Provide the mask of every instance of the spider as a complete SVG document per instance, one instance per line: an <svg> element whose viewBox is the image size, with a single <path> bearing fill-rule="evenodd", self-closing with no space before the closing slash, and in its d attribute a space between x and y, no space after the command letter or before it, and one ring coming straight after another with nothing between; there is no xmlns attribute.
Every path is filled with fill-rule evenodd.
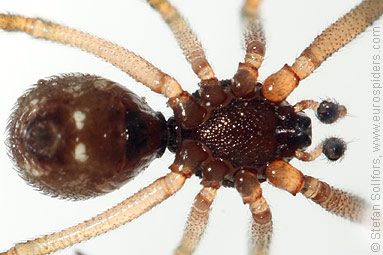
<svg viewBox="0 0 383 255"><path fill-rule="evenodd" d="M317 176L318 172L316 171L315 172L313 171L313 172L310 172L310 175L314 175L314 176ZM316 206L311 206L311 207L314 207L313 209L315 209L315 210L312 210L313 213L315 210L318 210L318 208L316 208ZM327 92L326 94L323 95L328 95L328 94L331 94L331 96L333 96L332 92L330 93L330 92ZM303 164L303 165L300 165L301 167L300 167L302 169L304 168L304 166L307 166L307 164L306 165ZM275 217L275 213L277 213L275 212L276 210L273 210L273 218ZM316 130L314 131L314 136L316 136L317 133L315 131L317 131L317 129L313 129ZM309 84L305 84L305 86L310 86L311 87L312 85L311 84L309 85ZM124 230L126 230L129 229L129 227L125 227ZM276 203L275 202L273 203L273 207L277 206L275 205ZM323 70L324 67L323 66L321 67L321 72ZM299 88L300 90L301 88L304 89L304 86L302 86ZM271 199L268 199L269 203L271 203ZM286 47L286 51L288 51L288 47ZM267 191L271 191L271 189L267 189ZM328 175L326 175L326 178L328 178L329 173ZM336 62L336 60L334 60L332 62ZM119 82L123 84L125 84L123 82ZM129 185L135 185L131 183ZM177 206L177 210L178 210L178 207L180 207L180 206ZM299 97L301 100L302 96ZM300 164L297 162L295 164ZM292 200L289 200L290 202L292 202ZM223 232L225 228L222 229ZM340 57L340 54L337 57ZM337 123L338 126L340 123ZM213 217L210 218L213 220ZM208 238L208 235L205 236ZM319 32L319 28L318 28L318 32ZM288 61L284 61L284 62L288 62ZM278 67L280 66L280 62ZM320 72L318 72L318 76ZM302 202L302 200L298 202ZM173 221L171 221L173 225ZM32 233L32 235L36 232ZM201 252L205 252L203 250ZM302 46L302 49L304 46ZM150 94L146 92L147 94ZM306 96L308 93L306 93ZM349 180L347 180L347 183ZM192 199L192 196L190 197ZM286 196L286 199L288 196ZM50 202L53 202L53 201L50 201ZM301 209L298 210L301 211ZM322 215L322 214L319 214L319 215ZM236 231L236 232L239 232L239 231ZM97 240L100 240L100 239L97 239ZM331 89L333 88L331 87ZM346 159L344 161L346 161ZM328 181L330 183L330 181ZM227 215L228 217L229 215ZM70 222L68 224L70 224ZM23 235L25 237L25 235ZM168 240L168 238L166 238ZM270 28L269 31L270 31ZM165 68L162 68L165 69ZM276 71L276 70L273 70ZM309 88L312 89L312 88ZM323 170L320 170L323 171ZM328 179L325 179L328 180ZM339 220L342 221L342 220ZM23 238L23 237L20 237ZM236 247L239 248L239 247ZM282 62L283 63L283 61ZM314 143L315 144L315 142ZM186 187L185 188L186 189ZM296 198L296 199L298 199ZM116 201L116 202L118 202ZM274 209L272 208L272 209ZM185 212L187 212L185 211ZM277 228L277 226L276 227ZM317 74L316 74L317 75ZM343 184L343 183L342 183Z"/></svg>

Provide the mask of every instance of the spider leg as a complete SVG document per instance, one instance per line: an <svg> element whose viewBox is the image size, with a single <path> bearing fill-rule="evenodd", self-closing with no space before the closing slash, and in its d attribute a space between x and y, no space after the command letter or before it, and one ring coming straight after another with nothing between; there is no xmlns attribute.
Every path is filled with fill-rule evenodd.
<svg viewBox="0 0 383 255"><path fill-rule="evenodd" d="M197 195L195 198L192 209L189 216L183 236L181 243L175 252L175 254L180 255L188 255L192 254L198 243L205 229L208 222L209 214L210 207L216 196L217 189L212 187L203 187L201 191Z"/></svg>
<svg viewBox="0 0 383 255"><path fill-rule="evenodd" d="M242 15L243 23L245 27L245 35L244 33L246 51L245 62L251 64L253 67L258 68L260 67L264 58L265 52L265 39L263 31L259 17L259 8L260 0L247 0L243 7L242 11Z"/></svg>
<svg viewBox="0 0 383 255"><path fill-rule="evenodd" d="M303 161L312 161L319 157L322 154L323 150L323 143L321 143L317 145L313 150L309 152L298 150L295 151L295 157L300 160Z"/></svg>
<svg viewBox="0 0 383 255"><path fill-rule="evenodd" d="M310 110L316 111L318 109L319 105L320 104L316 101L312 100L302 100L294 105L294 110L295 112L299 112L308 109L312 109Z"/></svg>
<svg viewBox="0 0 383 255"><path fill-rule="evenodd" d="M215 75L213 70L208 62L201 44L191 30L176 8L171 5L167 0L147 0L150 5L160 13L171 29L183 53L187 60L191 65L193 70L201 80L199 84L201 88L201 98L200 103L196 103L186 91L169 100L169 104L175 112L175 116L179 121L183 122L184 127L194 127L200 124L207 119L212 109L229 103L231 99L221 86ZM197 120L193 120L186 123L184 119L181 115L192 116L188 114L196 113L197 111L202 118Z"/></svg>
<svg viewBox="0 0 383 255"><path fill-rule="evenodd" d="M183 91L180 84L173 78L160 70L144 59L132 52L120 46L102 39L74 29L39 19L5 14L0 14L0 28L4 30L13 31L22 31L27 33L34 37L47 39L72 46L93 54L114 65L135 79L148 87L155 92L160 93L169 98L177 96Z"/></svg>
<svg viewBox="0 0 383 255"><path fill-rule="evenodd" d="M232 89L235 94L240 97L250 97L254 94L254 90L258 77L258 69L261 65L265 54L265 39L261 24L259 17L259 4L260 0L247 0L242 9L242 20L245 28L244 34L246 53L244 63L240 63L237 71L233 79Z"/></svg>
<svg viewBox="0 0 383 255"><path fill-rule="evenodd" d="M180 171L187 174L187 173L194 174L189 170L201 167L202 169L202 179L201 184L204 186L196 197L191 212L189 216L181 243L175 252L175 254L181 255L188 254L192 254L198 243L206 227L208 220L210 207L216 196L216 191L221 187L224 176L229 173L229 168L222 160L211 158L211 151L203 145L195 141L185 139L177 152L175 160L170 169L175 172Z"/></svg>
<svg viewBox="0 0 383 255"><path fill-rule="evenodd" d="M215 78L214 72L207 60L204 52L200 43L178 11L168 1L164 0L147 0L152 7L158 10L173 32L177 41L183 52L188 62L190 62L193 70L198 76L202 80L206 80L210 79Z"/></svg>
<svg viewBox="0 0 383 255"><path fill-rule="evenodd" d="M313 201L318 204L326 210L335 214L342 217L347 218L353 221L360 222L362 219L362 215L365 209L365 204L363 200L358 197L333 187L328 184L310 176L305 176L305 184L300 192L305 196Z"/></svg>
<svg viewBox="0 0 383 255"><path fill-rule="evenodd" d="M186 179L184 175L172 172L167 175L158 179L148 186L142 189L135 194L108 210L84 222L60 232L51 234L23 243L17 244L8 251L0 255L39 255L48 254L86 240L112 230L133 220L154 207L178 191L183 185Z"/></svg>
<svg viewBox="0 0 383 255"><path fill-rule="evenodd" d="M266 201L263 197L258 200L250 204L250 208L253 216L251 231L252 236L251 237L251 255L268 255L269 245L271 240L272 232L272 228L271 211Z"/></svg>
<svg viewBox="0 0 383 255"><path fill-rule="evenodd" d="M272 217L270 209L266 201L262 195L262 191L257 176L250 172L245 170L241 170L236 174L234 183L236 188L241 195L244 203L249 205L253 217L252 226L252 231L251 242L252 240L251 254L256 255L267 255L268 253L272 232Z"/></svg>
<svg viewBox="0 0 383 255"><path fill-rule="evenodd" d="M302 53L295 61L292 66L285 65L282 69L268 77L265 81L262 90L264 96L268 99L275 102L282 101L298 86L299 81L307 77L317 68L330 56L366 29L370 24L381 16L383 12L383 0L365 0L325 30L318 36L315 39L310 46L305 49Z"/></svg>
<svg viewBox="0 0 383 255"><path fill-rule="evenodd" d="M266 170L266 177L271 184L279 188L285 189L294 195L299 192L319 205L329 212L348 219L355 222L361 222L366 208L366 204L361 198L333 187L328 184L310 176L305 176L298 170L285 161L277 160L269 165Z"/></svg>

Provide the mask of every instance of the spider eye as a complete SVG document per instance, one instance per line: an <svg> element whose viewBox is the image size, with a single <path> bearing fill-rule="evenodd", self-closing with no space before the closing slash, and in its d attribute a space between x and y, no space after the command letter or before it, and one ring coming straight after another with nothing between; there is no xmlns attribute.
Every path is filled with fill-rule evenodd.
<svg viewBox="0 0 383 255"><path fill-rule="evenodd" d="M50 195L73 199L81 199L106 193L120 187L148 165L154 158L161 155L165 148L168 134L165 120L161 114L155 112L140 98L133 93L111 81L98 77L87 75L72 74L45 80L40 80L37 85L28 91L18 101L17 106L10 119L10 123L8 127L8 143L10 152L22 176L30 183Z"/></svg>

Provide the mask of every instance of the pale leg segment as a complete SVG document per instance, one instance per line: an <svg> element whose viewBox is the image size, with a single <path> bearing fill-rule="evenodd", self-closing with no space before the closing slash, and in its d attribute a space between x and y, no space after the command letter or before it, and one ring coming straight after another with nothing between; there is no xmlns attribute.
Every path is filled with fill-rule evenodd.
<svg viewBox="0 0 383 255"><path fill-rule="evenodd" d="M254 67L258 69L261 65L263 61L265 53L265 38L260 20L259 13L259 8L260 0L247 0L242 10L242 17L245 30L244 36L245 42L246 51L245 62L250 64Z"/></svg>
<svg viewBox="0 0 383 255"><path fill-rule="evenodd" d="M114 65L155 92L160 93L169 98L177 96L182 92L181 86L175 79L164 73L147 61L134 53L118 45L80 31L64 26L53 23L36 18L29 18L5 14L0 14L0 29L11 31L22 31L27 33L34 37L47 39L72 46L93 54Z"/></svg>
<svg viewBox="0 0 383 255"><path fill-rule="evenodd" d="M365 0L329 27L316 37L312 44L304 50L291 67L286 65L279 71L266 79L262 89L263 95L268 99L275 102L283 101L298 85L300 81L308 76L325 61L328 57L352 40L359 34L365 30L368 26L382 15L383 11L383 0Z"/></svg>
<svg viewBox="0 0 383 255"><path fill-rule="evenodd" d="M357 222L361 222L363 218L363 215L366 210L366 205L364 201L360 198L356 196L341 190L335 188L322 181L310 176L305 176L305 184L300 192L305 196L313 201L318 204L326 210L337 215L348 219Z"/></svg>
<svg viewBox="0 0 383 255"><path fill-rule="evenodd" d="M232 90L237 97L250 98L254 95L255 85L257 84L258 76L258 69L261 65L263 61L265 53L265 39L259 16L259 8L260 0L247 0L242 9L242 19L244 27L244 35L246 54L244 63L240 63L237 71L233 78Z"/></svg>
<svg viewBox="0 0 383 255"><path fill-rule="evenodd" d="M188 255L192 254L199 242L208 222L210 207L216 196L217 189L210 187L203 187L202 189L196 197L191 211L187 222L183 237L181 243L175 252L176 255Z"/></svg>
<svg viewBox="0 0 383 255"><path fill-rule="evenodd" d="M258 179L256 175L249 171L245 170L240 170L235 177L234 185L241 195L244 203L249 205L253 218L251 232L251 244L250 255L267 255L269 250L269 246L271 238L272 232L272 218L271 211L266 201L262 195L262 190Z"/></svg>
<svg viewBox="0 0 383 255"><path fill-rule="evenodd" d="M310 176L306 176L300 171L285 161L278 160L271 163L266 170L266 178L271 184L279 188L284 189L294 195L299 192L321 206L327 211L355 222L361 222L363 219L363 215L366 210L366 204L364 200L356 196L341 190L337 189L322 181Z"/></svg>
<svg viewBox="0 0 383 255"><path fill-rule="evenodd" d="M251 255L269 255L269 245L271 240L272 232L272 225L271 212L269 207L265 199L262 197L250 204L250 209L253 215L253 219L251 229Z"/></svg>
<svg viewBox="0 0 383 255"><path fill-rule="evenodd" d="M175 37L185 56L188 61L192 66L193 71L196 73L201 80L207 80L216 77L213 70L208 62L201 44L200 43L178 11L166 0L147 0L151 5L154 8L159 11L164 19L170 27L173 32Z"/></svg>
<svg viewBox="0 0 383 255"><path fill-rule="evenodd" d="M312 161L319 157L322 154L323 150L323 143L321 143L315 147L312 151L308 152L299 150L295 151L295 157L300 160L303 161Z"/></svg>
<svg viewBox="0 0 383 255"><path fill-rule="evenodd" d="M107 232L123 225L133 220L154 207L178 191L184 184L186 177L181 174L172 172L164 177L158 179L148 186L142 189L138 192L110 209L82 223L62 231L44 236L40 238L16 245L6 252L0 255L39 255L48 254L65 248L89 239Z"/></svg>

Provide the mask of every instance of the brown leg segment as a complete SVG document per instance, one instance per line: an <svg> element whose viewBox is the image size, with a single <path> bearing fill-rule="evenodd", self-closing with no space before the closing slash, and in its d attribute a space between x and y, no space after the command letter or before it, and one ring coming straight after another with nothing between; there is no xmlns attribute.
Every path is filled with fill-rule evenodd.
<svg viewBox="0 0 383 255"><path fill-rule="evenodd" d="M62 231L44 236L40 238L16 245L6 252L0 255L39 255L48 254L65 248L89 239L107 232L125 224L133 220L154 207L178 191L184 184L186 177L181 174L172 172L166 176L158 179L150 185L142 189L132 196L108 210L86 221L75 226Z"/></svg>
<svg viewBox="0 0 383 255"><path fill-rule="evenodd" d="M205 229L208 222L210 207L212 203L216 196L217 189L209 187L204 187L195 198L194 203L187 222L183 237L181 243L175 252L175 254L180 255L188 255L192 254L198 243Z"/></svg>
<svg viewBox="0 0 383 255"><path fill-rule="evenodd" d="M360 198L343 191L335 188L311 176L305 176L298 170L285 161L279 160L271 163L266 170L266 176L269 182L275 186L286 190L294 195L299 192L308 198L309 198L321 206L327 211L356 222L361 222L363 214L366 208L365 202Z"/></svg>
<svg viewBox="0 0 383 255"><path fill-rule="evenodd" d="M155 92L160 93L169 98L177 96L182 92L181 86L175 79L164 73L160 70L144 59L130 51L122 47L115 44L71 28L46 21L36 18L29 18L5 14L0 14L0 29L11 31L22 31L27 33L34 37L42 38L76 47L103 59L108 62L114 65L135 79L148 87Z"/></svg>
<svg viewBox="0 0 383 255"><path fill-rule="evenodd" d="M214 72L207 60L204 52L200 43L187 24L176 9L166 0L147 0L151 5L154 8L159 11L166 22L167 22L174 34L178 43L183 51L184 54L187 60L191 63L193 71L198 75L201 80L206 80L214 78L215 76Z"/></svg>
<svg viewBox="0 0 383 255"><path fill-rule="evenodd" d="M370 24L381 16L383 12L383 0L365 0L325 30L315 39L311 45L304 50L291 67L286 65L279 71L266 79L263 86L263 95L268 99L275 102L283 101L295 88L298 84L300 80L305 78L311 74L324 61L335 52L349 42L368 27Z"/></svg>
<svg viewBox="0 0 383 255"><path fill-rule="evenodd" d="M271 163L266 169L265 174L267 179L270 183L276 187L283 189L295 196L302 188L304 184L304 177L302 173L288 163L282 160L276 160Z"/></svg>
<svg viewBox="0 0 383 255"><path fill-rule="evenodd" d="M239 97L250 97L254 94L254 90L258 77L258 69L261 65L265 54L265 39L259 17L259 8L260 0L247 0L244 5L242 11L242 18L245 30L244 35L246 52L245 59L245 63L240 63L237 72L233 78L232 91Z"/></svg>
<svg viewBox="0 0 383 255"><path fill-rule="evenodd" d="M252 235L251 239L252 243L251 252L252 255L267 255L268 253L272 232L272 217L270 209L266 201L263 197L261 188L257 176L250 172L245 170L241 170L236 174L234 183L236 188L241 195L244 203L249 205L253 216L252 231Z"/></svg>

